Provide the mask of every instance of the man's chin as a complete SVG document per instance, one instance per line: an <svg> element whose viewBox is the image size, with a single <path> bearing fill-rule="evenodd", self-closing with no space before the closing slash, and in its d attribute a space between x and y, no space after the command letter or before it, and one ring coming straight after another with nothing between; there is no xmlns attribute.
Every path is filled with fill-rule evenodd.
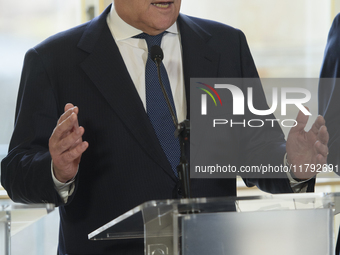
<svg viewBox="0 0 340 255"><path fill-rule="evenodd" d="M156 26L153 26L159 30L163 30L163 31L167 29L172 26L175 22L177 18L176 16L176 19L173 19L173 16L172 18L168 18L158 19L160 20L156 23L153 24Z"/></svg>

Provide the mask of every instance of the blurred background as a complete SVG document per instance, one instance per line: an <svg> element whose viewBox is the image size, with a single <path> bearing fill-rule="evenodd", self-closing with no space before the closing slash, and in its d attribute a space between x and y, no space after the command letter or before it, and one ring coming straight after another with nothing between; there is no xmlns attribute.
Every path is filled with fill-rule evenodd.
<svg viewBox="0 0 340 255"><path fill-rule="evenodd" d="M218 21L240 29L245 33L252 53L261 78L318 78L321 66L328 33L333 19L340 10L340 0L287 0L283 1L273 0L216 0L210 1L182 0L182 7L181 12L189 15ZM82 23L98 15L104 8L110 4L112 0L32 0L28 1L10 0L0 0L0 133L0 159L6 155L9 141L13 128L16 99L24 55L27 50L51 35ZM331 192L340 191L339 179L333 173L319 176L317 180L316 192ZM311 122L317 114L317 82L305 86L311 91L313 96L309 106L313 115ZM238 179L238 196L264 194L256 188L246 189L242 181ZM270 104L271 87L265 84L264 88ZM293 109L286 118L295 118L297 110Z"/></svg>

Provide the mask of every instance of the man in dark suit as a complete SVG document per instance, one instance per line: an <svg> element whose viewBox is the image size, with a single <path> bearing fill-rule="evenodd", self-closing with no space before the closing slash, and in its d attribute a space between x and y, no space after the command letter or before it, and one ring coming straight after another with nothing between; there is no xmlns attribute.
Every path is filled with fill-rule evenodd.
<svg viewBox="0 0 340 255"><path fill-rule="evenodd" d="M166 66L170 80L180 76L178 91L180 96L174 96L177 114L185 118L189 108L190 77L258 77L257 72L243 33L225 25L179 14L180 0L165 2L130 0L114 0L114 9L108 8L98 17L88 23L51 37L26 53L18 97L15 127L8 155L2 162L1 180L9 195L15 201L29 203L51 202L59 206L60 220L59 254L143 254L143 241L88 241L87 234L139 204L149 200L179 198L181 191L178 179L162 149L146 112L144 90L139 87L143 82L136 73L140 65L134 65L147 55L146 43L134 36L142 32L155 36L166 30L167 34L163 36L162 49L176 55ZM270 129L238 130L240 136L233 136L231 145L225 145L226 155L231 152L237 153L238 157L230 159L239 164L256 162L282 164L286 151L284 138L279 126ZM327 145L327 133L322 116L318 118L310 132L303 132L307 118L301 113L298 118L299 125L292 129L287 146L287 158L293 165L300 162L326 163ZM236 196L236 179L192 179L192 197ZM292 183L284 175L282 179L245 179L248 186L258 185L263 190L275 193L292 192ZM267 108L263 91L260 85L254 89L256 105ZM313 177L312 172L302 175L295 174L297 178L306 179ZM308 192L313 190L313 179L307 183ZM131 37L125 38L127 32Z"/></svg>
<svg viewBox="0 0 340 255"><path fill-rule="evenodd" d="M339 81L340 75L340 14L339 13L335 18L329 32L328 39L325 51L324 59L320 74L319 95L319 114L323 115L327 123L328 132L330 136L329 141L329 149L328 164L339 165L340 163L340 105L339 103L340 87Z"/></svg>
<svg viewBox="0 0 340 255"><path fill-rule="evenodd" d="M329 134L329 142L328 146L329 148L328 163L332 165L335 173L339 175L340 174L336 167L340 165L340 105L339 101L340 91L340 81L339 83L340 75L340 13L335 18L329 32L328 39L325 51L323 63L320 74L319 93L319 114L323 115L326 121ZM336 249L336 254L340 254L340 237L339 234Z"/></svg>

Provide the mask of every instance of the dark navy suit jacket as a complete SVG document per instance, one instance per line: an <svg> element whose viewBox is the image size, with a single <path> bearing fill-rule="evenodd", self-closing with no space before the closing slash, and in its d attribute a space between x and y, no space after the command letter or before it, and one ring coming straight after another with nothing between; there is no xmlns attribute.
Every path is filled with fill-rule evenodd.
<svg viewBox="0 0 340 255"><path fill-rule="evenodd" d="M320 76L319 93L319 114L323 115L326 121L327 128L330 136L328 162L335 165L340 163L340 105L339 101L340 91L340 81L339 83L340 75L340 14L338 14L334 20L331 29L330 29ZM335 78L333 79L322 79L324 78Z"/></svg>
<svg viewBox="0 0 340 255"><path fill-rule="evenodd" d="M18 98L15 127L8 155L2 162L1 180L10 197L15 201L27 203L51 202L59 206L61 220L60 229L59 254L143 254L143 240L125 241L89 241L87 234L134 207L148 200L177 198L179 185L153 130L142 103L105 20L109 7L103 14L87 23L51 37L27 52L24 63ZM183 67L188 106L188 113L190 108L190 77L258 77L257 72L243 33L238 30L225 25L180 14L178 22L183 52ZM89 147L82 157L76 181L76 189L65 205L55 190L51 175L51 158L48 148L48 140L65 106L69 102L79 107L79 122L85 129L84 140L89 141ZM282 164L285 148L285 141L280 128L276 127L269 130L241 128L237 131L239 135L231 135L231 143L225 145L225 156L230 158L231 165L248 165L261 163ZM236 196L236 179L192 179L192 193L194 197ZM287 179L245 179L247 186L258 185L261 189L274 193L292 192ZM254 90L256 104L263 109L268 107L261 86L257 86ZM313 185L309 185L309 191L313 191Z"/></svg>
<svg viewBox="0 0 340 255"><path fill-rule="evenodd" d="M319 114L324 116L327 128L330 136L328 146L329 148L328 163L334 165L340 165L340 105L339 101L340 97L340 13L335 18L329 33L323 63L321 70L319 88ZM336 254L340 254L340 237L338 234L338 240L336 248ZM340 173L336 172L339 176Z"/></svg>

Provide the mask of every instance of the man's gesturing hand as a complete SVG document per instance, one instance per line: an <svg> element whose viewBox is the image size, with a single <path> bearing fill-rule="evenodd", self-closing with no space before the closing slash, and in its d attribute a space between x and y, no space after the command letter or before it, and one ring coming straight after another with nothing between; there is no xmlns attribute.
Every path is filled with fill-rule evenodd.
<svg viewBox="0 0 340 255"><path fill-rule="evenodd" d="M296 120L298 124L290 130L287 140L286 147L288 162L292 165L291 171L296 178L303 179L307 179L311 178L318 173L318 168L321 172L323 166L327 163L328 148L327 145L329 137L324 118L322 116L318 116L310 130L307 133L304 129L308 120L308 116L304 115L300 110Z"/></svg>
<svg viewBox="0 0 340 255"><path fill-rule="evenodd" d="M65 105L65 111L63 115L59 118L57 125L54 130L49 140L49 149L53 162L53 169L55 177L61 182L65 183L76 175L80 161L82 153L88 148L88 143L82 140L82 136L84 133L84 127L79 127L77 114L78 116L79 109L72 104L69 103Z"/></svg>

